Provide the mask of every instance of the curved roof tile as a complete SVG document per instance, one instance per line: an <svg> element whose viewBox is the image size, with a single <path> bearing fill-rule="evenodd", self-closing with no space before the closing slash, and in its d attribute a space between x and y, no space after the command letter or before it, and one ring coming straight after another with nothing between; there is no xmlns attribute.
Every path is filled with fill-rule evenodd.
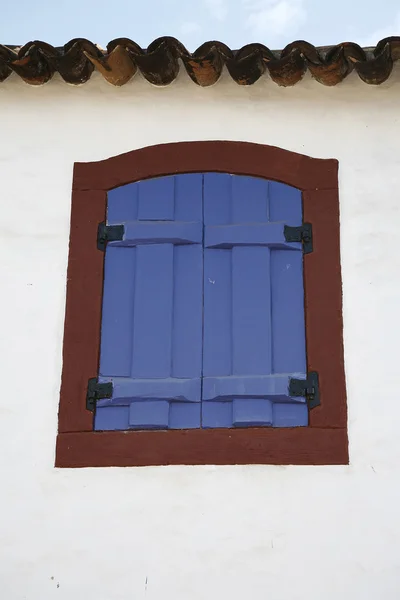
<svg viewBox="0 0 400 600"><path fill-rule="evenodd" d="M218 41L207 41L191 54L176 38L164 37L154 40L146 50L127 37L111 40L105 51L86 39L73 39L63 46L57 48L40 41L29 42L22 47L0 45L0 81L4 81L13 71L29 84L40 85L49 81L57 71L68 84L83 84L89 79L96 68L108 82L116 86L125 85L139 70L150 83L160 86L168 85L178 76L181 60L190 78L197 84L204 87L214 84L219 78L224 65L235 82L241 85L252 85L267 71L274 82L281 86L291 86L297 83L308 69L316 80L325 85L332 86L340 82L354 69L365 83L376 85L383 83L391 74L394 61L400 60L400 36L382 39L374 48L363 49L357 43L347 42L334 46L316 47L305 41L295 41L279 51L273 51L259 43L248 44L237 50L232 50L226 45Z"/></svg>

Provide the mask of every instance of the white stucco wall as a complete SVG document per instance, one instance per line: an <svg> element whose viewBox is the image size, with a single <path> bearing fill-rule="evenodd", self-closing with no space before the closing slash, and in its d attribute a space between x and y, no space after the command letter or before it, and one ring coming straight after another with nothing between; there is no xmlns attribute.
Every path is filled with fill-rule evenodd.
<svg viewBox="0 0 400 600"><path fill-rule="evenodd" d="M157 89L139 78L119 90L95 76L83 87L71 87L56 79L44 87L32 88L13 77L0 86L0 226L1 378L0 415L0 600L189 600L251 599L296 600L377 599L398 600L400 593L399 507L400 495L400 371L399 367L400 307L400 70L380 88L363 85L355 75L333 89L325 88L308 78L295 88L281 89L266 79L249 88L238 87L226 75L214 88L202 89L189 82L185 74L169 87ZM334 157L340 160L341 237L344 296L344 332L349 414L350 466L333 467L261 466L123 468L59 470L53 468L60 378L72 169L73 161L93 161L155 143L204 139L244 140L274 145L317 157Z"/></svg>

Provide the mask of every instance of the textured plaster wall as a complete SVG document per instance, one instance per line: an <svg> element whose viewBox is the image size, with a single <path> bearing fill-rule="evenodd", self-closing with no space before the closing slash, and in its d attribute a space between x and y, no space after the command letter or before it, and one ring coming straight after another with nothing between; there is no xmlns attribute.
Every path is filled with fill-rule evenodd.
<svg viewBox="0 0 400 600"><path fill-rule="evenodd" d="M168 88L156 89L138 77L120 90L95 77L79 89L54 80L44 87L32 88L13 77L0 86L0 279L1 283L0 396L0 596L2 600L154 600L271 599L275 600L398 599L400 586L399 517L400 483L399 389L400 221L400 73L398 68L389 82L377 88L364 85L354 76L335 88L325 88L308 78L293 89L280 89L266 79L250 88L237 87L226 75L214 88L199 89L183 75ZM345 353L349 407L350 467L242 466L171 467L58 470L53 468L61 362L72 167L74 161L92 161L154 143L201 139L243 140L271 144L317 157L334 157L340 160L340 184Z"/></svg>

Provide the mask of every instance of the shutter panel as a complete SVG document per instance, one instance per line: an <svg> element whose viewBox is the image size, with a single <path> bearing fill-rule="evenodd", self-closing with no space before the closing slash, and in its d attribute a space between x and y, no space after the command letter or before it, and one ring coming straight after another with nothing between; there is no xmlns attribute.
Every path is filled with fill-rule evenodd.
<svg viewBox="0 0 400 600"><path fill-rule="evenodd" d="M124 236L122 241L109 242L106 247L99 382L113 382L113 398L98 400L95 418L95 430L127 429L156 429L200 427L202 350L203 227L202 222L202 176L195 174L158 178L117 188L108 194L107 225L124 224Z"/></svg>
<svg viewBox="0 0 400 600"><path fill-rule="evenodd" d="M202 427L291 426L308 425L308 409L304 398L290 398L288 390L290 377L304 378L306 371L302 247L300 243L287 243L283 233L284 225L299 226L302 222L301 192L285 185L255 178L210 173L204 176L204 313Z"/></svg>

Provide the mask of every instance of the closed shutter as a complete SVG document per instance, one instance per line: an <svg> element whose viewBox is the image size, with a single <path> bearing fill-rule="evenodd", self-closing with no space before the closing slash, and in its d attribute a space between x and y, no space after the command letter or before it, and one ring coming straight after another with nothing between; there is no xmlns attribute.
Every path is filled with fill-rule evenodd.
<svg viewBox="0 0 400 600"><path fill-rule="evenodd" d="M284 225L298 226L302 224L301 192L288 186L255 178L209 173L204 177L204 316L202 418L202 427L289 426L308 425L308 411L305 398L289 396L289 382L292 377L304 378L306 373L302 244L285 242Z"/></svg>
<svg viewBox="0 0 400 600"><path fill-rule="evenodd" d="M200 427L201 408L202 332L202 281L203 273L202 240L203 236L202 215L202 175L185 175L177 177L162 177L118 188L108 194L107 225L124 225L124 236L122 241L109 242L106 247L99 383L112 382L112 398L98 400L95 420L95 429L155 429Z"/></svg>
<svg viewBox="0 0 400 600"><path fill-rule="evenodd" d="M289 395L289 380L306 378L303 272L303 249L301 243L285 241L284 227L302 225L301 192L289 186L251 177L209 173L161 177L118 188L108 193L107 225L123 226L123 239L106 243L99 383L112 383L112 396L96 401L95 430L239 427L256 426L290 427L308 425L308 407L304 397Z"/></svg>

